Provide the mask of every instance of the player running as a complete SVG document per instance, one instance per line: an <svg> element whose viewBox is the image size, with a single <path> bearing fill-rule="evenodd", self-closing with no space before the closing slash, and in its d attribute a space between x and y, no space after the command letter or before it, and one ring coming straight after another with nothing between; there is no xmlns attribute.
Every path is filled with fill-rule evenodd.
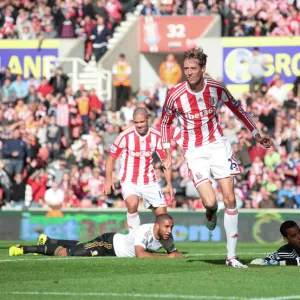
<svg viewBox="0 0 300 300"><path fill-rule="evenodd" d="M218 116L216 112L220 101L226 105L253 135L258 142L268 149L273 142L269 136L261 137L253 121L229 92L226 88L216 81L202 76L206 70L207 55L200 49L192 49L184 53L184 72L187 79L170 90L165 101L161 121L161 130L163 146L165 150L165 159L162 164L166 169L170 169L171 161L170 143L171 139L171 127L173 120L177 115L180 134L176 138L177 142L183 149L190 176L196 187L206 209L206 224L209 230L214 230L217 222L217 207L216 197L210 181L212 175L218 182L221 188L225 205L224 225L227 237L227 254L226 265L231 267L246 268L238 259L236 255L236 247L238 235L238 212L234 192L234 181L231 176L237 164L233 159L231 146L228 140L223 135Z"/></svg>
<svg viewBox="0 0 300 300"><path fill-rule="evenodd" d="M134 230L129 228L129 233L126 235L118 233L106 233L90 241L82 243L74 240L58 240L49 238L46 234L40 234L38 241L38 245L32 246L13 246L9 248L9 256L16 256L31 253L35 253L52 256L106 256L129 257L150 258L168 258L183 257L182 253L179 253L170 238L171 232L174 225L172 217L166 214L162 214L157 217L154 224L145 224L140 226ZM166 250L168 254L164 255L151 253L149 252L155 252L163 247ZM167 242L162 245L161 241Z"/></svg>
<svg viewBox="0 0 300 300"><path fill-rule="evenodd" d="M160 132L148 126L148 121L149 117L148 112L145 108L137 108L134 112L133 117L134 125L120 134L111 146L109 150L109 155L106 161L106 179L104 189L106 195L111 194L111 189L115 189L112 180L112 173L116 159L122 154L122 164L119 176L121 184L123 199L126 201L128 212L127 212L128 226L136 229L140 224L140 218L138 213L139 197L143 197L144 206L151 209L155 215L166 214L167 212L165 198L157 181L154 169L152 156L156 152L161 160L164 158L164 152L162 148L161 137ZM164 171L171 198L173 201L174 194L171 182L171 169Z"/></svg>
<svg viewBox="0 0 300 300"><path fill-rule="evenodd" d="M284 240L287 244L281 247L274 253L269 255L265 258L257 258L250 263L253 265L276 266L300 266L300 229L298 225L293 221L286 221L280 226L280 231L282 235Z"/></svg>

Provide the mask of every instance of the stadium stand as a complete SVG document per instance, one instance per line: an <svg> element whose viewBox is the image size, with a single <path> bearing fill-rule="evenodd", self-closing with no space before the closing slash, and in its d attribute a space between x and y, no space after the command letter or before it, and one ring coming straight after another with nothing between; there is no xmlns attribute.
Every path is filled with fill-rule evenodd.
<svg viewBox="0 0 300 300"><path fill-rule="evenodd" d="M134 109L139 106L147 107L151 114L151 125L159 130L160 115L162 103L161 95L165 94L168 88L159 82L153 90L140 89L132 92L130 99L117 112L108 110L103 100L99 98L93 89L87 90L83 84L77 91L71 88L68 75L59 67L51 79L31 77L25 81L20 74L12 74L9 68L3 67L0 76L0 159L0 202L2 207L32 207L125 208L117 177L118 163L114 175L116 190L108 198L103 192L106 152L110 144L120 132L132 125L131 120ZM98 16L103 17L109 30L122 34L122 20L139 15L193 15L220 14L223 22L222 36L299 36L299 1L271 1L201 1L183 0L139 1L98 0L68 1L0 0L0 30L2 39L34 39L79 37L86 41L86 61L91 58L93 46L91 38ZM218 109L224 133L233 145L234 154L241 166L242 174L236 177L236 197L239 207L250 208L300 208L300 114L299 109L300 99L299 76L295 82L293 92L286 89L277 73L274 79L255 93L244 93L239 100L257 123L261 131L270 134L274 139L274 148L267 151L259 146L223 105ZM183 161L182 152L174 142L173 147L173 185L176 190L176 201L171 203L165 193L169 206L195 210L203 208ZM156 160L155 167L160 186L166 192L166 183L160 163ZM222 195L216 185L218 201L222 208Z"/></svg>

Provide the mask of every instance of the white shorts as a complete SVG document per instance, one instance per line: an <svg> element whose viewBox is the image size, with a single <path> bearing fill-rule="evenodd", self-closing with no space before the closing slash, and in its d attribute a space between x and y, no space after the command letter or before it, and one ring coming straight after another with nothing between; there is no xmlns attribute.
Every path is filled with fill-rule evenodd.
<svg viewBox="0 0 300 300"><path fill-rule="evenodd" d="M145 185L137 185L131 182L123 182L121 185L122 191L122 195L124 200L131 195L135 195L143 199L144 204L145 208L150 208L151 206L155 208L158 207L166 207L167 205L164 196L160 187L158 183L156 183Z"/></svg>
<svg viewBox="0 0 300 300"><path fill-rule="evenodd" d="M232 150L231 145L227 138L223 137L221 140L214 142L210 144L195 148L195 149L186 151L184 155L189 170L189 174L194 183L195 187L196 187L203 182L209 181L212 177L216 179L220 179L228 177L235 175L240 174L240 170L238 165L236 161L232 155Z"/></svg>

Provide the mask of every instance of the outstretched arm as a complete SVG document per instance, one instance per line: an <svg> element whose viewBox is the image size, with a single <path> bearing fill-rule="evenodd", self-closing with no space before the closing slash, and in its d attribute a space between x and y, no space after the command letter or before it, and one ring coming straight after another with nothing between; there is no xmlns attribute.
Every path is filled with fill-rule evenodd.
<svg viewBox="0 0 300 300"><path fill-rule="evenodd" d="M273 143L271 137L267 136L262 137L259 133L259 132L254 122L251 117L247 114L241 106L234 98L229 91L225 88L223 88L221 98L222 102L227 106L240 121L252 134L255 138L257 142L264 146L265 148L269 148L271 147Z"/></svg>
<svg viewBox="0 0 300 300"><path fill-rule="evenodd" d="M138 258L170 258L183 257L183 255L177 251L171 252L173 253L165 254L166 255L162 254L150 253L145 250L142 246L135 246L135 251L137 259Z"/></svg>

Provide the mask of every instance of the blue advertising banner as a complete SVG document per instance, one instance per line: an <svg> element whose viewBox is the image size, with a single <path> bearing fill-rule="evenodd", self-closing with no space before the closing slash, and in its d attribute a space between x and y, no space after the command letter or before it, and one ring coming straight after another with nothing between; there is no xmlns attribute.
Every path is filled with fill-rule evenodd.
<svg viewBox="0 0 300 300"><path fill-rule="evenodd" d="M292 85L298 75L300 77L300 54L299 50L300 42L300 38L295 37L293 38L285 37L281 38L258 37L260 38L226 38L222 39L223 57L223 78L224 82L231 91L231 92L236 93L247 91L249 80L252 78L248 72L248 64L240 62L245 58L251 55L253 47L259 47L261 52L270 64L265 66L265 79L267 83L271 80L275 73L279 73L286 84Z"/></svg>
<svg viewBox="0 0 300 300"><path fill-rule="evenodd" d="M39 41L35 40L26 41L16 40L11 41L9 40L0 41L0 68L7 67L7 66L11 68L12 73L17 74L22 74L26 78L32 75L37 78L39 78L43 76L47 76L54 67L53 63L54 59L58 57L59 44L59 40L46 40L42 42L41 47L39 47Z"/></svg>

